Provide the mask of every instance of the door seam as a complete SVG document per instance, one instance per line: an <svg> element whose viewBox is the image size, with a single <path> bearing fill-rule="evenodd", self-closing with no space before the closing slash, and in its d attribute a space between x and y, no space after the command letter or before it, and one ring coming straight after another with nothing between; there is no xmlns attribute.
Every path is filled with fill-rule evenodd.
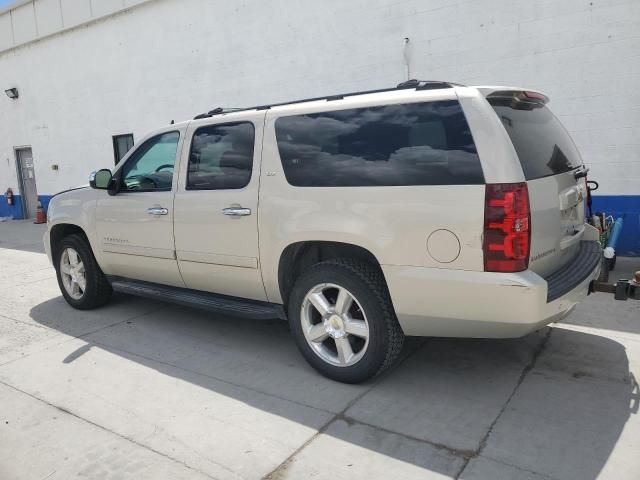
<svg viewBox="0 0 640 480"><path fill-rule="evenodd" d="M258 267L266 301L270 301L269 297L267 293L264 278L264 272L262 266L261 244L260 239L260 219L261 211L260 207L261 189L261 184L263 161L264 147L267 117L269 110L266 110L263 119L261 133L261 139L258 174L258 185L256 203L256 231L257 235Z"/></svg>

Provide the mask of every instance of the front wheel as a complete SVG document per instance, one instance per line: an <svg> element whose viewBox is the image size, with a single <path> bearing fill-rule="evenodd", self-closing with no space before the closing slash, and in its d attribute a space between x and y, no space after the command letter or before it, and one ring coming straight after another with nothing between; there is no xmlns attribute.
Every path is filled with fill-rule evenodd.
<svg viewBox="0 0 640 480"><path fill-rule="evenodd" d="M402 348L404 336L395 316L387 288L379 268L365 262L349 259L337 259L316 264L303 273L296 281L289 299L288 310L291 329L299 349L307 361L322 374L335 380L347 383L359 383L379 374L391 365L398 356Z"/></svg>
<svg viewBox="0 0 640 480"><path fill-rule="evenodd" d="M107 303L111 296L112 290L96 261L86 240L80 235L75 234L65 237L56 248L55 264L58 283L61 291L66 301L75 308L83 310L92 309Z"/></svg>

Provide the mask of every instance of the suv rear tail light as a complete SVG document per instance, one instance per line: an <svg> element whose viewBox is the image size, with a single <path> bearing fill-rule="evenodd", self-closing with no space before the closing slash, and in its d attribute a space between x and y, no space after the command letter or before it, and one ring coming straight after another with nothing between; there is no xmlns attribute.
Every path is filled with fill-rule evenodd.
<svg viewBox="0 0 640 480"><path fill-rule="evenodd" d="M526 270L529 262L530 236L530 214L528 188L526 183L516 183L514 184L487 184L485 194L485 211L483 249L484 257L484 270L488 272L516 272Z"/></svg>

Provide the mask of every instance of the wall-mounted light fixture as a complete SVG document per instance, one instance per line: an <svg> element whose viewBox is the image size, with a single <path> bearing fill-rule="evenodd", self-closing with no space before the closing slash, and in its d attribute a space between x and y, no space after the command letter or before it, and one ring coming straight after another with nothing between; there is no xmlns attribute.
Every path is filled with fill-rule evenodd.
<svg viewBox="0 0 640 480"><path fill-rule="evenodd" d="M13 87L15 88L12 88L5 90L6 95L11 99L16 99L19 97L19 93L17 88Z"/></svg>

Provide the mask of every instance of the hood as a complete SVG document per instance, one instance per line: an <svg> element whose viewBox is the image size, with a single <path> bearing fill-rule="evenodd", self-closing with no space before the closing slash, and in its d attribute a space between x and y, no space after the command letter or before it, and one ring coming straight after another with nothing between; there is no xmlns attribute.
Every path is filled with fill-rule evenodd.
<svg viewBox="0 0 640 480"><path fill-rule="evenodd" d="M90 187L88 184L80 186L71 188L61 191L53 195L51 198L53 198L62 194L73 191L78 190L91 188Z"/></svg>

